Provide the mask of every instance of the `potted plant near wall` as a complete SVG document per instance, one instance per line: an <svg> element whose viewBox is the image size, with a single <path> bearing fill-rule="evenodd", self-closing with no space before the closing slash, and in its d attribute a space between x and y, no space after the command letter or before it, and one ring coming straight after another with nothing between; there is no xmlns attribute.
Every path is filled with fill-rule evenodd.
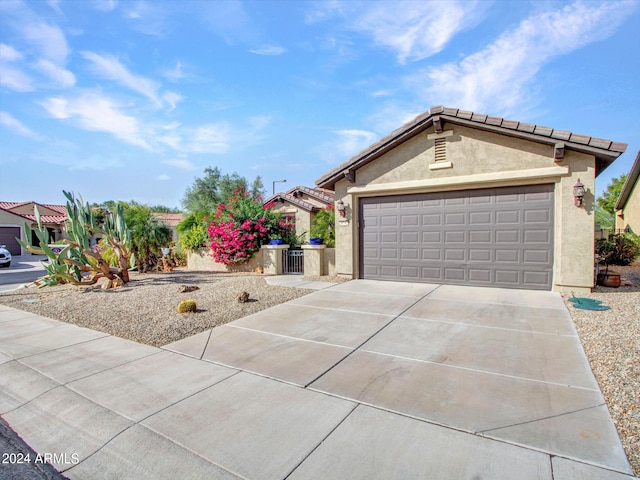
<svg viewBox="0 0 640 480"><path fill-rule="evenodd" d="M310 238L309 243L312 245L320 245L324 244L331 248L335 247L335 214L333 206L331 205L318 212L313 219L310 231Z"/></svg>
<svg viewBox="0 0 640 480"><path fill-rule="evenodd" d="M282 245L283 243L283 239L280 237L276 236L270 238L269 243L271 245Z"/></svg>

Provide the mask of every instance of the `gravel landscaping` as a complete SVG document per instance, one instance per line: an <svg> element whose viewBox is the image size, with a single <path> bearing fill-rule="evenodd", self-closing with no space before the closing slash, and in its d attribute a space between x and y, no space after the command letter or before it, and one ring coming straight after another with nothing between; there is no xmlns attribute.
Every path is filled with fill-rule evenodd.
<svg viewBox="0 0 640 480"><path fill-rule="evenodd" d="M5 305L154 346L161 346L312 292L312 290L268 285L262 275L247 273L224 273L196 272L178 269L170 273L133 274L131 283L117 289L101 290L98 286L81 288L69 285L39 289L31 288L10 292L0 293L0 303ZM575 309L570 302L566 302L595 376L600 386L630 462L636 474L640 475L640 266L632 267L615 267L629 285L617 289L598 287L590 294L576 295L601 300L612 309L600 312ZM197 305L197 313L177 314L176 308L180 300L192 298ZM199 286L198 290L187 293L178 293L178 285ZM237 297L244 291L249 292L249 302L239 303ZM322 277L323 280L340 281L339 279Z"/></svg>
<svg viewBox="0 0 640 480"><path fill-rule="evenodd" d="M570 302L566 302L592 369L601 389L635 475L640 475L640 266L634 267L612 267L632 286L623 286L619 288L596 287L591 294L580 294L575 296L600 300L612 309L604 311L591 311L576 309ZM565 301L572 296L566 294Z"/></svg>
<svg viewBox="0 0 640 480"><path fill-rule="evenodd" d="M268 285L262 275L249 273L225 273L197 272L177 269L170 273L132 274L130 282L116 289L102 290L99 286L81 287L66 285L53 287L21 289L13 292L0 293L0 303L16 308L153 346L161 346L307 294L313 290L273 286ZM178 314L176 309L179 301L192 298L197 304L197 313ZM196 286L200 289L187 293L177 293L179 285ZM245 291L249 293L249 300L245 303L238 302L238 296Z"/></svg>

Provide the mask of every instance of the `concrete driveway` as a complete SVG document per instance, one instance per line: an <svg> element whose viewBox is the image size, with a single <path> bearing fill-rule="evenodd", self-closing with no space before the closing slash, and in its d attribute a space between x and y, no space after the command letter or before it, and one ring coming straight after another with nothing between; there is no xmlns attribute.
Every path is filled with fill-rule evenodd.
<svg viewBox="0 0 640 480"><path fill-rule="evenodd" d="M68 455L52 463L70 478L363 479L629 479L631 470L562 298L557 293L358 280L336 285L158 349L0 306L0 414L37 451Z"/></svg>
<svg viewBox="0 0 640 480"><path fill-rule="evenodd" d="M42 263L47 259L45 255L25 255L21 256L13 256L10 268L0 268L0 292L5 291L11 291L19 288L26 284L30 283L41 277L46 273Z"/></svg>

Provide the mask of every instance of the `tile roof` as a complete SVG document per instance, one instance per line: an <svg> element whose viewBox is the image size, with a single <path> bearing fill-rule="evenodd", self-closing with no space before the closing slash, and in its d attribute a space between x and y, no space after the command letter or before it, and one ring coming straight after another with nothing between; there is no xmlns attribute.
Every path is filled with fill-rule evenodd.
<svg viewBox="0 0 640 480"><path fill-rule="evenodd" d="M185 214L179 213L156 212L152 212L152 216L162 223L170 227L174 227L178 225L186 216Z"/></svg>
<svg viewBox="0 0 640 480"><path fill-rule="evenodd" d="M596 157L596 176L600 173L621 154L626 150L627 144L532 124L487 115L474 112L441 106L436 106L418 116L317 179L315 184L319 187L332 187L346 172L354 170L372 161L391 150L401 143L409 139L434 125L434 121L452 123L552 145L563 142L566 149L592 154Z"/></svg>
<svg viewBox="0 0 640 480"><path fill-rule="evenodd" d="M42 207L58 212L58 215L50 215L40 214L41 220L44 224L59 224L63 223L67 220L66 207L61 205L40 204L36 202L0 202L0 208L13 214L21 217L32 222L37 222L35 213L31 214L19 213L14 210L31 204L35 206Z"/></svg>
<svg viewBox="0 0 640 480"><path fill-rule="evenodd" d="M614 207L616 211L624 208L627 202L634 187L638 182L639 177L640 179L640 149L628 175L618 198Z"/></svg>
<svg viewBox="0 0 640 480"><path fill-rule="evenodd" d="M271 202L281 200L285 200L308 211L319 210L320 208L295 196L295 192L302 192L328 205L333 204L335 193L330 190L318 187L312 188L301 186L296 186L283 193L277 193L268 198L263 202L265 205Z"/></svg>

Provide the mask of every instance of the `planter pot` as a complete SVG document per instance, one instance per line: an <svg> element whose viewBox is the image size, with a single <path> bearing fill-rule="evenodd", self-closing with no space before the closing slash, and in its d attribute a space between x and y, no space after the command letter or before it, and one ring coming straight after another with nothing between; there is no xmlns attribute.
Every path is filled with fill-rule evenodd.
<svg viewBox="0 0 640 480"><path fill-rule="evenodd" d="M606 273L602 274L597 274L597 284L602 286L616 288L620 287L621 283L620 274L614 273Z"/></svg>
<svg viewBox="0 0 640 480"><path fill-rule="evenodd" d="M309 244L312 245L322 245L324 240L321 238L313 237L315 238L310 238Z"/></svg>
<svg viewBox="0 0 640 480"><path fill-rule="evenodd" d="M281 245L283 244L283 240L281 239L271 239L269 242L270 245Z"/></svg>

